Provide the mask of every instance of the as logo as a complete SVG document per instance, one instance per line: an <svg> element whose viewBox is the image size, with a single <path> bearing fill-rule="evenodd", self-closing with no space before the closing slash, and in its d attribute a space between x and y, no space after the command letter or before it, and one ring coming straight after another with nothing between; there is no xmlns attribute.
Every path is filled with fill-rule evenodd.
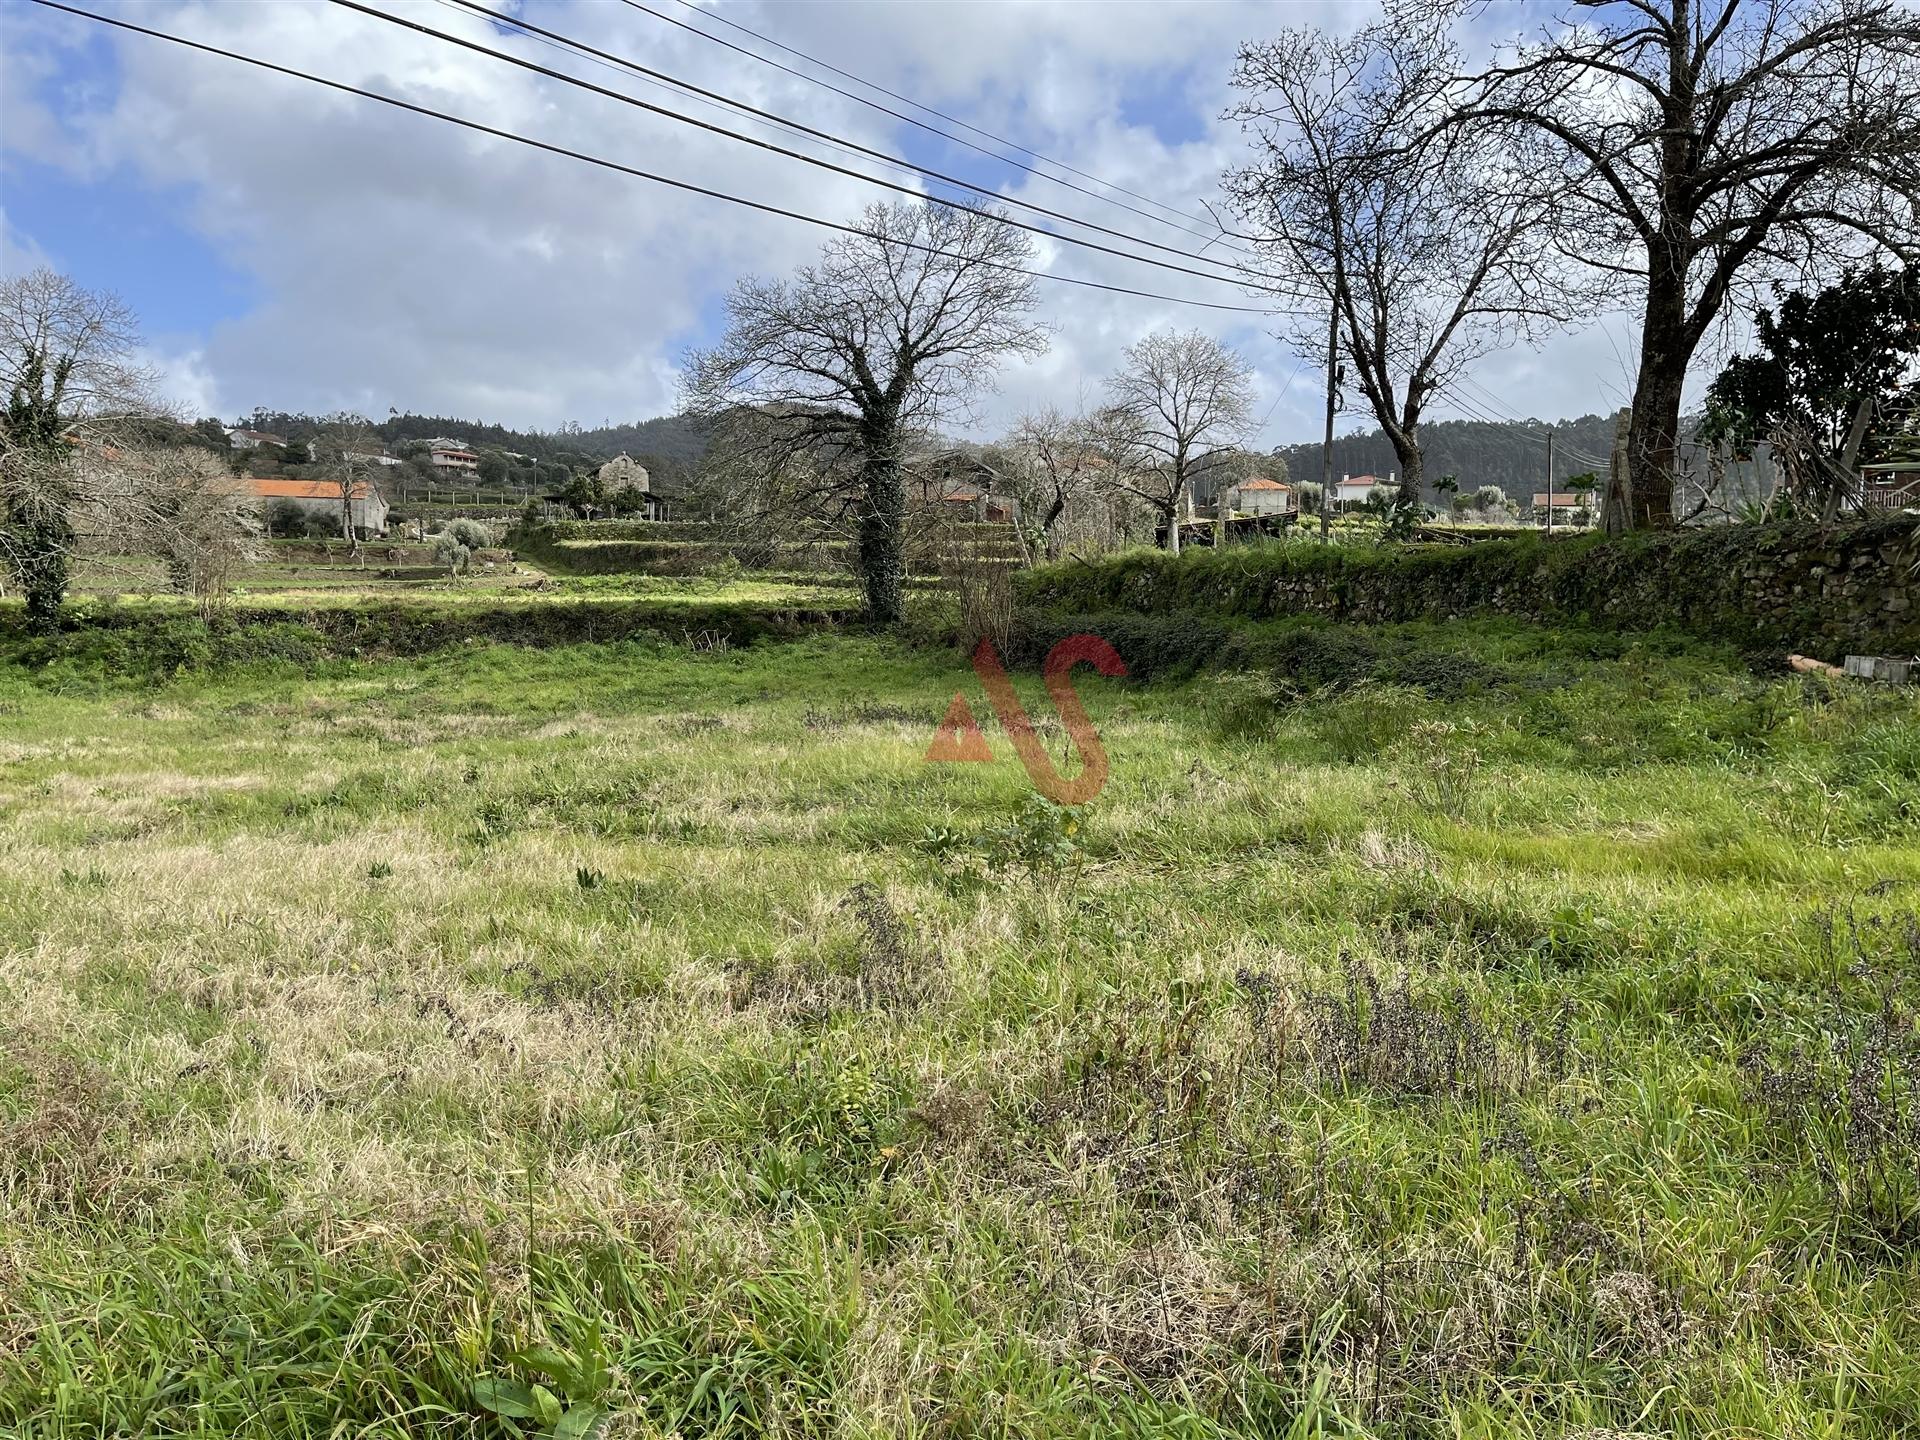
<svg viewBox="0 0 1920 1440"><path fill-rule="evenodd" d="M1077 663L1087 662L1109 678L1127 675L1126 666L1112 646L1095 635L1081 634L1062 640L1051 649L1043 664L1043 680L1080 757L1082 769L1071 781L1058 774L1016 694L991 640L982 640L973 656L974 669L1032 782L1042 795L1062 805L1084 804L1096 796L1109 778L1109 763L1097 733L1071 682L1070 672ZM963 694L957 691L923 759L933 763L981 763L994 759Z"/></svg>

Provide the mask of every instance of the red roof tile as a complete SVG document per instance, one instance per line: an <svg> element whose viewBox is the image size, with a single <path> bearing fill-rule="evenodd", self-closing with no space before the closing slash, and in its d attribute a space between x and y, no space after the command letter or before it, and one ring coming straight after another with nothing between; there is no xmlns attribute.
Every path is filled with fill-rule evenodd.
<svg viewBox="0 0 1920 1440"><path fill-rule="evenodd" d="M337 501L340 497L340 486L338 481L279 477L253 477L247 481L253 493L262 498L320 499ZM351 497L356 500L367 499L368 488L364 481L354 481Z"/></svg>

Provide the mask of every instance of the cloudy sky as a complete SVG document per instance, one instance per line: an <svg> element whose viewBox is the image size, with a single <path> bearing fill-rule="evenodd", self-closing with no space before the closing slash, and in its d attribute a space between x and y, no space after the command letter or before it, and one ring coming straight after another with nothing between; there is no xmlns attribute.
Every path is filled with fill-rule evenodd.
<svg viewBox="0 0 1920 1440"><path fill-rule="evenodd" d="M715 334L727 289L741 273L782 274L814 255L825 236L816 228L629 177L14 0L0 8L0 263L9 271L44 263L122 295L136 308L174 398L191 411L233 419L254 408L441 413L535 428L639 419L673 410L680 355ZM1199 246L1197 238L1114 205L1204 217L1221 172L1246 154L1237 127L1221 118L1236 44L1306 20L1346 27L1364 12L1339 0L1283 4L875 3L643 0L488 0L554 32L898 156L1161 243ZM319 0L71 1L76 4L626 164L842 221L884 191L680 125ZM1055 336L1044 359L1008 368L972 428L993 434L1023 407L1090 397L1128 344L1153 329L1199 325L1238 345L1257 367L1266 445L1318 437L1316 375L1264 319L1041 282L1042 314ZM1635 332L1628 317L1603 317L1577 332L1490 358L1473 371L1475 403L1506 414L1552 418L1623 404ZM868 170L888 172L519 35L442 0L368 0L372 5L634 95ZM1068 175L1092 197L1018 170L695 34L692 25L950 131L956 128L723 25L717 15L1156 204ZM1232 289L1041 241L1041 269L1171 294L1247 303Z"/></svg>

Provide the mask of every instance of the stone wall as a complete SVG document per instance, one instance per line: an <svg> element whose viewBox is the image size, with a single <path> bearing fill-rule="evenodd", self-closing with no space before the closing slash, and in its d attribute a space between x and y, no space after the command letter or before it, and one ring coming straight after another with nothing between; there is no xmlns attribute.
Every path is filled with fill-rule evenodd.
<svg viewBox="0 0 1920 1440"><path fill-rule="evenodd" d="M1132 552L1095 563L1072 562L1040 568L1020 580L1021 598L1028 605L1067 611L1205 612L1256 619L1304 612L1363 622L1388 622L1487 614L1624 629L1674 628L1747 646L1834 657L1849 652L1920 654L1920 521L1899 516L1832 527L1782 523L1680 530L1623 537L1530 538L1457 545L1411 545L1365 549L1297 543L1186 553Z"/></svg>

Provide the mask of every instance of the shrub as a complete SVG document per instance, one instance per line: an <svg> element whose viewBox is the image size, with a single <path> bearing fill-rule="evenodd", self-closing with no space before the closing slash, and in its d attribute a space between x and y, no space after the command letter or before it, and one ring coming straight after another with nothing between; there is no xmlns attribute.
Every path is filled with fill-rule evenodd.
<svg viewBox="0 0 1920 1440"><path fill-rule="evenodd" d="M276 538L299 538L307 534L307 514L304 508L291 499L281 498L273 502L266 510L265 521L267 535Z"/></svg>
<svg viewBox="0 0 1920 1440"><path fill-rule="evenodd" d="M434 557L437 563L445 565L453 576L469 568L473 551L491 545L491 536L485 527L470 519L457 518L450 521L434 538Z"/></svg>
<svg viewBox="0 0 1920 1440"><path fill-rule="evenodd" d="M1414 721L1397 748L1408 790L1422 807L1459 819L1476 790L1482 758L1470 740L1472 732L1445 720Z"/></svg>

